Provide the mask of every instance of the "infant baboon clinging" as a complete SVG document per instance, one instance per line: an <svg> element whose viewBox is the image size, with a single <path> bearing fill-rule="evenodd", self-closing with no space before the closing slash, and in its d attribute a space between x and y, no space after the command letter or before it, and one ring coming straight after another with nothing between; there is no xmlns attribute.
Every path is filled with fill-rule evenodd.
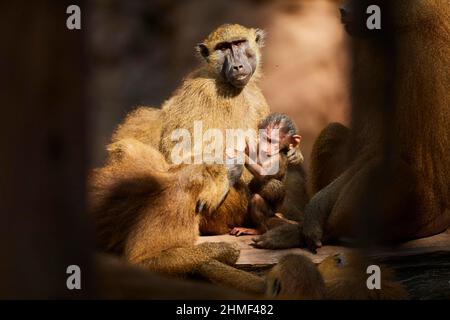
<svg viewBox="0 0 450 320"><path fill-rule="evenodd" d="M257 83L261 75L261 49L264 39L264 32L259 29L248 28L235 24L229 24L218 27L196 48L202 60L202 66L187 76L183 83L162 106L162 110L142 107L129 115L113 136L113 143L125 138L133 138L159 149L170 164L173 147L180 142L172 140L172 134L178 129L185 129L190 133L190 137L199 139L205 143L203 133L210 129L219 130L225 138L227 129L253 130L257 132L258 124L269 114L269 107ZM214 211L208 202L212 200L210 195L205 192L204 207L209 213L200 220L200 231L205 234L226 234L234 227L245 225L249 220L247 210L249 193L247 186L252 177L245 169L243 176L230 190L224 202ZM289 162L295 164L301 162L302 158L299 148L294 148L288 153ZM201 122L202 130L200 137L194 135L194 123L197 121ZM292 174L296 181L304 181L296 174ZM289 201L290 208L297 204Z"/></svg>
<svg viewBox="0 0 450 320"><path fill-rule="evenodd" d="M370 260L355 252L351 253L341 253L325 258L317 267L311 260L306 257L298 255L288 255L282 258L276 266L267 274L266 294L275 298L286 299L333 299L342 300L346 299L361 300L408 299L408 294L405 288L400 282L396 281L392 270L385 266L380 266L381 270L380 277L381 289L369 289L367 285L367 280L370 275L366 273L367 267L371 264Z"/></svg>
<svg viewBox="0 0 450 320"><path fill-rule="evenodd" d="M237 236L247 234L260 234L280 224L286 223L290 220L283 219L280 215L279 211L284 201L286 193L285 181L288 163L287 158L287 153L292 149L298 147L301 139L292 120L286 114L272 113L259 124L259 140L255 146L248 146L244 154L245 161L245 165L254 177L249 184L249 189L251 193L248 209L250 219L254 228L235 227L230 233ZM250 149L254 149L254 153L257 157L256 161L248 154L252 152Z"/></svg>
<svg viewBox="0 0 450 320"><path fill-rule="evenodd" d="M94 170L89 182L90 211L95 222L97 237L102 250L122 256L129 262L140 265L162 274L181 276L192 273L199 273L217 283L234 286L243 291L260 292L262 284L259 278L222 264L234 265L240 252L228 243L206 243L194 246L198 234L199 219L203 211L199 209L199 201L206 199L205 190L212 199L208 202L212 209L218 206L235 180L239 179L239 175L234 176L223 174L225 167L216 165L169 165L158 151L134 139L123 139L109 146L110 160L105 167ZM234 276L231 283L227 278L227 270Z"/></svg>
<svg viewBox="0 0 450 320"><path fill-rule="evenodd" d="M313 250L325 242L345 237L359 238L366 242L394 242L434 235L447 229L450 225L450 132L449 128L450 118L450 80L449 76L450 56L450 7L446 1L434 0L412 1L401 0L391 1L379 1L351 0L342 10L344 25L352 37L354 60L352 99L352 126L351 131L339 124L333 124L324 129L315 143L312 154L310 179L314 195L306 207L303 225L285 227L271 230L257 239L256 244L264 248L279 248L308 245ZM376 4L380 6L383 16L383 26L381 30L368 30L366 24L368 4Z"/></svg>

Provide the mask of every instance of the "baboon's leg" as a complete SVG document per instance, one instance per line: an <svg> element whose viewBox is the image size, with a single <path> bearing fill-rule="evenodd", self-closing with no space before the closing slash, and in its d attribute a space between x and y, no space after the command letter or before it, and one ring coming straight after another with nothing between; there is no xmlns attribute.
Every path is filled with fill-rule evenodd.
<svg viewBox="0 0 450 320"><path fill-rule="evenodd" d="M303 245L302 237L301 236L302 228L300 224L285 224L270 230L264 234L254 239L252 245L257 248L270 249L283 249L290 248L299 247Z"/></svg>
<svg viewBox="0 0 450 320"><path fill-rule="evenodd" d="M352 177L341 191L324 226L324 239L335 239L341 237L351 237L375 242L394 241L410 239L417 232L420 216L419 208L421 199L415 192L416 186L421 184L416 181L416 176L408 165L400 160L395 163L391 172L387 172L386 164L374 159L372 162L368 162Z"/></svg>
<svg viewBox="0 0 450 320"><path fill-rule="evenodd" d="M270 217L274 216L274 212L263 198L258 194L253 194L249 202L248 211L249 217L252 223L255 228L236 227L231 230L230 234L238 236L243 235L255 235L263 233L268 230L267 221Z"/></svg>
<svg viewBox="0 0 450 320"><path fill-rule="evenodd" d="M274 249L280 249L304 246L306 243L312 250L321 245L321 241L323 237L323 229L343 187L344 187L357 171L357 166L353 166L347 170L331 183L324 188L317 192L307 205L305 209L304 224L287 224L283 226L277 227L267 232L254 240L254 246L259 248Z"/></svg>
<svg viewBox="0 0 450 320"><path fill-rule="evenodd" d="M322 131L315 142L312 150L311 157L310 174L308 178L310 195L314 195L329 184L341 174L346 168L347 144L350 130L341 124L337 123L332 123L325 127Z"/></svg>
<svg viewBox="0 0 450 320"><path fill-rule="evenodd" d="M239 251L236 246L230 244L228 243L220 242L218 243L203 243L195 246L175 248L164 250L156 257L132 261L133 262L140 264L156 272L169 275L181 276L191 273L203 264L204 264L211 260L216 260L226 264L233 265L237 260L239 256Z"/></svg>
<svg viewBox="0 0 450 320"><path fill-rule="evenodd" d="M203 217L200 221L200 231L202 235L209 235L228 234L233 227L247 225L249 218L247 213L248 201L248 187L240 180L235 186L231 188L223 203L211 214Z"/></svg>
<svg viewBox="0 0 450 320"><path fill-rule="evenodd" d="M265 291L265 283L264 279L248 272L243 271L227 265L216 260L212 260L202 265L197 269L198 273L207 279L216 284L236 289L244 292L258 294L263 294Z"/></svg>
<svg viewBox="0 0 450 320"><path fill-rule="evenodd" d="M446 216L442 214L445 209L435 197L433 187L423 176L418 176L408 164L402 161L396 161L392 167L393 169L387 173L385 167L378 162L371 166L366 166L358 175L354 177L342 191L330 215L326 225L325 234L335 238L345 236L364 237L367 232L372 233L373 240L380 242L393 242L404 241L434 235L444 231L450 220L450 216ZM440 217L440 219L430 219L430 217Z"/></svg>
<svg viewBox="0 0 450 320"><path fill-rule="evenodd" d="M223 243L203 243L199 245L190 247L169 249L164 251L157 257L142 261L140 264L146 267L161 274L180 276L197 273L214 283L237 289L244 292L264 294L264 280L247 272L241 271L227 265L234 265L239 256L239 251L233 244Z"/></svg>

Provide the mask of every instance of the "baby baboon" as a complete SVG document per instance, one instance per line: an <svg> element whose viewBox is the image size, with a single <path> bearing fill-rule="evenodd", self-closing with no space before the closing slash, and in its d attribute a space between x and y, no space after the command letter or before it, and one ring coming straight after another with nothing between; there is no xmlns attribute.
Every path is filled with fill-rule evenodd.
<svg viewBox="0 0 450 320"><path fill-rule="evenodd" d="M381 30L369 30L366 26L366 9L374 1L350 0L342 10L342 19L352 38L354 61L352 97L352 130L334 123L323 130L313 147L310 180L313 184L312 197L306 208L303 225L285 227L281 230L274 229L261 236L257 242L260 247L275 248L306 245L313 250L324 242L347 238L357 238L370 243L395 242L434 235L447 229L450 225L450 131L448 127L450 120L450 80L449 76L450 56L450 7L446 1L433 0L415 1L375 1L380 6L384 22Z"/></svg>
<svg viewBox="0 0 450 320"><path fill-rule="evenodd" d="M279 211L283 203L286 194L285 181L288 163L287 158L287 154L290 150L299 146L301 139L293 122L288 116L284 114L274 113L265 118L259 125L259 141L257 146L248 146L244 155L245 159L245 165L254 177L249 184L249 189L251 193L248 209L249 216L256 229L239 227L235 227L230 233L237 236L247 234L260 234L277 225L288 222L288 220L283 219ZM259 161L254 161L249 155L250 149L254 149Z"/></svg>
<svg viewBox="0 0 450 320"><path fill-rule="evenodd" d="M221 25L196 47L203 65L186 77L182 84L162 106L162 110L142 107L129 115L113 136L113 143L125 138L133 138L158 148L165 157L167 162L172 163L172 151L179 142L171 136L177 130L187 130L195 142L190 141L192 145L205 143L203 133L210 129L219 130L225 139L228 129L240 129L244 134L248 130L257 130L259 123L269 114L269 108L257 81L261 76L261 49L264 39L264 32L259 29L248 28L235 24ZM235 226L242 226L248 221L247 210L249 193L247 186L252 176L245 170L241 178L230 190L224 201L216 210L212 211L208 201L212 201L212 196L205 190L204 208L209 208L209 214L202 217L199 228L203 234L226 234ZM288 155L289 163L300 163L302 159L300 151L296 148L292 148ZM194 132L194 122L201 123L202 133ZM225 148L217 153L224 155Z"/></svg>
<svg viewBox="0 0 450 320"><path fill-rule="evenodd" d="M166 163L163 156L157 150L134 139L123 139L109 146L110 160L106 166L92 172L89 185L90 210L95 223L99 244L104 251L123 256L126 260L162 274L180 276L195 272L211 277L215 275L214 266L218 267L222 277L214 276L213 281L223 280L225 285L231 285L236 282L228 283L224 270L232 270L234 282L241 276L239 289L244 291L250 288L255 288L254 282L261 281L256 277L235 269L227 269L222 263L230 265L234 264L240 252L228 243L205 243L195 246L195 242L198 236L200 215L204 214L202 200L212 198L207 202L213 211L226 195L230 187L240 177L223 174L225 167L216 165L170 165Z"/></svg>
<svg viewBox="0 0 450 320"><path fill-rule="evenodd" d="M280 261L269 273L267 277L266 291L268 295L283 299L335 299L339 300L346 299L354 300L407 299L408 294L405 288L400 282L396 281L392 270L385 266L380 266L381 272L380 277L381 289L369 289L367 285L367 280L370 275L366 273L367 267L372 264L368 259L364 259L362 255L352 251L352 253L341 253L328 257L317 266L309 259L303 256L297 255L290 255L283 257Z"/></svg>

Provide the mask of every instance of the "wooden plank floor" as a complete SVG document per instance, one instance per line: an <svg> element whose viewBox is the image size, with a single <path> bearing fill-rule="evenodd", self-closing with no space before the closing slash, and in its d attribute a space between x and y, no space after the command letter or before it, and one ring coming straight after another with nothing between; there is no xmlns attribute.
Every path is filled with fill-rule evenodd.
<svg viewBox="0 0 450 320"><path fill-rule="evenodd" d="M207 242L222 242L237 243L241 251L241 253L236 265L243 267L265 267L273 265L277 263L281 257L287 254L299 254L307 256L315 263L319 263L328 256L353 249L341 246L325 246L318 249L317 254L313 254L309 251L297 248L278 250L273 250L257 249L250 246L251 240L254 236L245 236L237 237L229 235L221 235L219 236L204 236L199 238L198 243ZM375 258L383 260L390 257L405 257L432 253L437 252L445 252L450 253L450 229L445 232L431 237L411 241L392 247L380 248L370 254Z"/></svg>

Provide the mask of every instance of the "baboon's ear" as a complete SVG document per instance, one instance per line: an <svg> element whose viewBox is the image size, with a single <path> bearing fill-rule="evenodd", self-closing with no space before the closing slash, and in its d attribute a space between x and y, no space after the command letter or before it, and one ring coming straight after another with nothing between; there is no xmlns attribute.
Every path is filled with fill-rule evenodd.
<svg viewBox="0 0 450 320"><path fill-rule="evenodd" d="M206 45L202 43L198 43L196 47L197 51L203 58L207 58L209 55L209 51Z"/></svg>
<svg viewBox="0 0 450 320"><path fill-rule="evenodd" d="M264 46L264 42L266 34L266 32L264 30L257 28L255 34L256 32L256 36L255 40L257 44L261 47Z"/></svg>
<svg viewBox="0 0 450 320"><path fill-rule="evenodd" d="M293 147L297 147L300 143L302 138L300 135L293 135L291 138L291 144Z"/></svg>

